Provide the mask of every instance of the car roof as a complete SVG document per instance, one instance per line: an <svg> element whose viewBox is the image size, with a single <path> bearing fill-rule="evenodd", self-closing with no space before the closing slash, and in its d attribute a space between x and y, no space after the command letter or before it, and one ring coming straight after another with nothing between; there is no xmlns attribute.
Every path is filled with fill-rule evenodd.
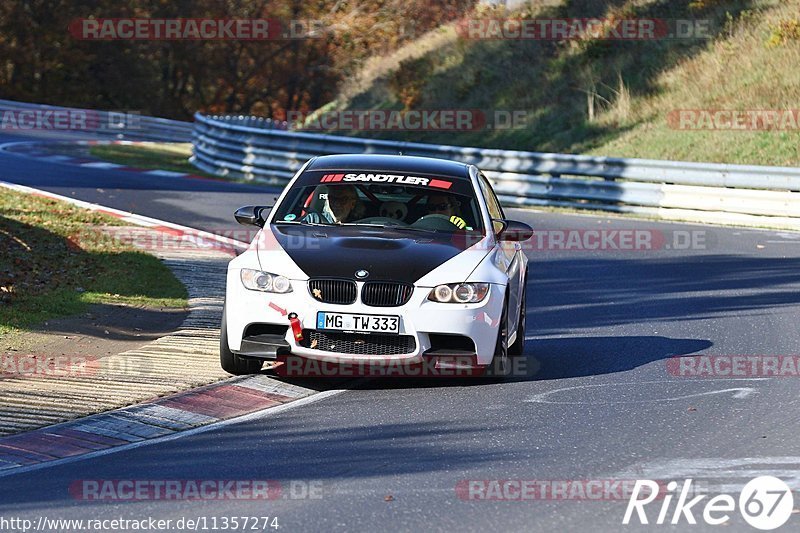
<svg viewBox="0 0 800 533"><path fill-rule="evenodd" d="M305 170L323 170L382 171L400 172L408 174L429 174L469 179L469 166L466 164L444 159L410 156L373 154L344 154L319 156L312 161Z"/></svg>

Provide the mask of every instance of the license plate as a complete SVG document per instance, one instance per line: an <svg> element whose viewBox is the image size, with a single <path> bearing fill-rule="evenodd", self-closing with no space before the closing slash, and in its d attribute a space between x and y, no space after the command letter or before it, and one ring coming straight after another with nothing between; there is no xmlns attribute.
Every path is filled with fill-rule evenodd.
<svg viewBox="0 0 800 533"><path fill-rule="evenodd" d="M344 313L318 312L317 317L317 330L332 330L367 333L384 333L399 334L399 316L375 315L352 314Z"/></svg>

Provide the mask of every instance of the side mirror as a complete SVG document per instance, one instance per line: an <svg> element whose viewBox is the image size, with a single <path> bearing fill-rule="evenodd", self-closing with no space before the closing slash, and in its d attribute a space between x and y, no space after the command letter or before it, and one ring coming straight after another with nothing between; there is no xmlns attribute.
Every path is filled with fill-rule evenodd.
<svg viewBox="0 0 800 533"><path fill-rule="evenodd" d="M254 225L259 227L263 227L265 223L264 212L271 208L268 206L245 206L235 210L234 217L238 223L244 225Z"/></svg>
<svg viewBox="0 0 800 533"><path fill-rule="evenodd" d="M533 231L532 227L525 223L519 221L509 220L504 220L505 226L502 231L498 235L498 239L501 241L525 241L529 239L533 236Z"/></svg>

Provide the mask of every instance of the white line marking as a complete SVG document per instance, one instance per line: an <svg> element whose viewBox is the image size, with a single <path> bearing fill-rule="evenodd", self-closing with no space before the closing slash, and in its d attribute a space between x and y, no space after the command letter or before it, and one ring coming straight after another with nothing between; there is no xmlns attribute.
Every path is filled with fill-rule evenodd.
<svg viewBox="0 0 800 533"><path fill-rule="evenodd" d="M188 175L188 173L163 170L151 170L143 173L152 175L168 177L184 177Z"/></svg>
<svg viewBox="0 0 800 533"><path fill-rule="evenodd" d="M267 418L291 409L320 401L347 391L349 389L336 389L322 392L284 404L215 423L185 431L181 431L150 439L134 442L103 450L99 450L75 457L69 457L21 467L6 471L0 471L0 478L71 463L150 445L157 444L203 433L234 424Z"/></svg>
<svg viewBox="0 0 800 533"><path fill-rule="evenodd" d="M800 239L800 232L779 232L775 235L784 239L796 240Z"/></svg>
<svg viewBox="0 0 800 533"><path fill-rule="evenodd" d="M133 215L135 216L124 216L119 219L132 224L141 226L146 227L155 227L160 225L154 222L145 221L138 217L139 216Z"/></svg>
<svg viewBox="0 0 800 533"><path fill-rule="evenodd" d="M743 479L741 484L731 483L713 486L714 490L721 492L733 492L739 490L749 480L762 475L771 475L781 478L793 488L800 488L800 456L776 456L774 457L753 457L726 459L727 458L663 459L634 464L614 474L612 478L629 479L627 478L640 479L644 478L666 480L688 478L706 480L724 480Z"/></svg>
<svg viewBox="0 0 800 533"><path fill-rule="evenodd" d="M123 168L124 165L101 161L96 161L98 162L93 162L83 163L79 166L83 167L103 169L110 169Z"/></svg>
<svg viewBox="0 0 800 533"><path fill-rule="evenodd" d="M179 230L195 236L230 245L241 250L247 249L249 243L218 235L205 231L176 224L162 220L144 216L84 201L43 190L8 182L0 181L0 186L21 192L32 193L67 202L77 206L114 215L130 223L147 227L161 226Z"/></svg>
<svg viewBox="0 0 800 533"><path fill-rule="evenodd" d="M690 474L707 470L726 469L756 464L769 465L795 465L800 469L800 456L768 456L764 457L725 458L713 457L660 459L647 462L643 464L634 464L622 473L630 473L643 472L647 474L661 475L670 472L677 472L683 474Z"/></svg>
<svg viewBox="0 0 800 533"><path fill-rule="evenodd" d="M39 144L38 142L26 141L16 141L14 142L9 142L0 144L0 151L13 155L20 157L24 157L30 159L30 156L25 155L21 153L18 153L8 150L16 146L31 145Z"/></svg>
<svg viewBox="0 0 800 533"><path fill-rule="evenodd" d="M675 401L695 397L736 392L732 398L743 399L757 392L753 387L740 387L694 393L672 397L635 400L605 401L597 401L593 399L588 399L584 401L560 401L547 399L552 395L561 392L583 389L607 387L629 387L634 385L657 384L669 383L677 385L678 381L661 380L663 381L647 381L635 383L614 383L587 385L581 385L563 388L536 394L522 402L527 403L537 403L556 404L575 405L588 403L597 404L649 403L654 403L664 401ZM731 379L728 381L762 381L770 378L743 378L741 379ZM692 383L698 384L703 382L697 381Z"/></svg>

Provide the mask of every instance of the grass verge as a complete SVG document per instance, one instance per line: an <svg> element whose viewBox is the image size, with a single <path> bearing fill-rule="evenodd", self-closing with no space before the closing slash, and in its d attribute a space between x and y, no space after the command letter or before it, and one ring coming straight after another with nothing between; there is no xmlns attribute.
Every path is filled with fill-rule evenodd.
<svg viewBox="0 0 800 533"><path fill-rule="evenodd" d="M23 329L51 318L76 314L84 311L90 303L124 304L152 308L185 308L188 296L186 289L160 260L100 231L99 226L120 225L113 217L90 211L59 201L0 188L0 265L0 335L19 329Z"/></svg>
<svg viewBox="0 0 800 533"><path fill-rule="evenodd" d="M91 156L106 161L136 168L165 170L211 177L215 176L201 171L188 162L191 152L192 145L188 143L151 143L138 143L134 145L98 145L90 147L89 152Z"/></svg>

